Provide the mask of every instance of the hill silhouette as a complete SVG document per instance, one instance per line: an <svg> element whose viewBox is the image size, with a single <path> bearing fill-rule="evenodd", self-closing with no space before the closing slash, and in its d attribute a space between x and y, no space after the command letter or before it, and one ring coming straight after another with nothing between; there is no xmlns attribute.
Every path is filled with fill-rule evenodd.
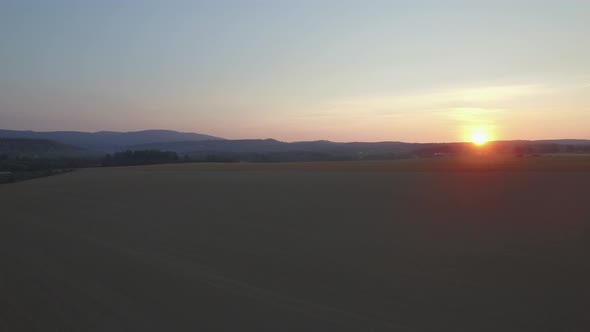
<svg viewBox="0 0 590 332"><path fill-rule="evenodd" d="M92 153L81 148L44 139L32 139L10 138L0 138L0 155L8 157L32 157L41 158L62 157L83 156L87 156Z"/></svg>
<svg viewBox="0 0 590 332"><path fill-rule="evenodd" d="M119 151L129 146L143 144L159 142L186 141L215 140L219 140L222 138L196 133L188 133L169 130L149 130L130 132L125 132L103 131L92 133L88 132L70 131L62 131L42 132L30 131L0 130L0 138L48 139L59 143L77 146L83 148L105 152Z"/></svg>

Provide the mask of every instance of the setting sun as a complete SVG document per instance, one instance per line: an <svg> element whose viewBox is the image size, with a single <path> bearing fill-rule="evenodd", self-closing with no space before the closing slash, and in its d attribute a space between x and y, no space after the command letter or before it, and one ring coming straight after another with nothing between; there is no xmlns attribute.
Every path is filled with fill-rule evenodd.
<svg viewBox="0 0 590 332"><path fill-rule="evenodd" d="M484 145L485 144L489 141L488 137L486 133L482 131L476 131L478 132L474 132L471 136L471 139L472 143L478 146Z"/></svg>

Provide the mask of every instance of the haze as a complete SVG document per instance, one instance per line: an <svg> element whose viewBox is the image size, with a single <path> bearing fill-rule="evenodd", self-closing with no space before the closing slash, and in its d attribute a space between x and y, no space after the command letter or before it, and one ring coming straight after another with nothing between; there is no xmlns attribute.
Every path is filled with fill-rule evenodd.
<svg viewBox="0 0 590 332"><path fill-rule="evenodd" d="M483 128L492 139L590 138L590 41L589 37L590 1L191 1L2 1L0 8L0 128L42 130L135 130L159 128L199 132L227 138L273 138L289 141L324 139L339 141L373 141L390 140L422 142L463 140L475 128Z"/></svg>

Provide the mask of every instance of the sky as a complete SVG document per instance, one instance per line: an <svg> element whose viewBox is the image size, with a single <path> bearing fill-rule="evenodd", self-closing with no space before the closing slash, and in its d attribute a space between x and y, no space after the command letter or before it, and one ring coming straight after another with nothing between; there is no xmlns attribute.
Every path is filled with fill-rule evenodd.
<svg viewBox="0 0 590 332"><path fill-rule="evenodd" d="M0 129L38 130L125 131L149 129L168 129L203 133L228 138L272 138L288 141L310 140L440 142L467 140L472 132L483 131L492 139L590 138L590 1L544 0L445 1L433 0L384 1L262 0L237 1L119 0L84 1L52 0L0 0Z"/></svg>

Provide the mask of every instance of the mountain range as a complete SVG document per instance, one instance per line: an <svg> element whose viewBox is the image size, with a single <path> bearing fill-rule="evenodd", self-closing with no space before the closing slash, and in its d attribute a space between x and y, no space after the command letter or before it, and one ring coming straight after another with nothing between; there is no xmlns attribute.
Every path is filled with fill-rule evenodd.
<svg viewBox="0 0 590 332"><path fill-rule="evenodd" d="M222 160L259 161L351 160L401 158L411 156L427 156L445 154L459 154L473 151L473 146L468 143L416 143L394 142L360 142L340 143L323 140L319 141L297 142L288 143L272 139L259 139L227 140L222 138L196 133L186 133L167 130L149 130L133 132L117 132L105 131L93 133L69 131L47 132L0 130L0 154L36 156L103 156L107 153L128 150L153 150L172 151L182 155L186 155L196 160L208 160L212 157ZM502 141L490 142L485 150L503 153L528 154L566 152L590 152L590 140L565 140L515 141Z"/></svg>
<svg viewBox="0 0 590 332"><path fill-rule="evenodd" d="M129 146L152 143L159 143L183 141L221 140L221 138L202 134L181 132L166 130L149 130L129 132L102 131L92 133L88 132L70 131L57 131L47 132L27 131L5 130L0 129L0 138L46 139L61 143L99 152L111 152L123 150Z"/></svg>
<svg viewBox="0 0 590 332"><path fill-rule="evenodd" d="M6 138L5 138L0 138L0 156L17 156L40 157L46 158L59 157L80 157L98 155L88 150L87 150L73 146L56 142L51 140L39 139Z"/></svg>

